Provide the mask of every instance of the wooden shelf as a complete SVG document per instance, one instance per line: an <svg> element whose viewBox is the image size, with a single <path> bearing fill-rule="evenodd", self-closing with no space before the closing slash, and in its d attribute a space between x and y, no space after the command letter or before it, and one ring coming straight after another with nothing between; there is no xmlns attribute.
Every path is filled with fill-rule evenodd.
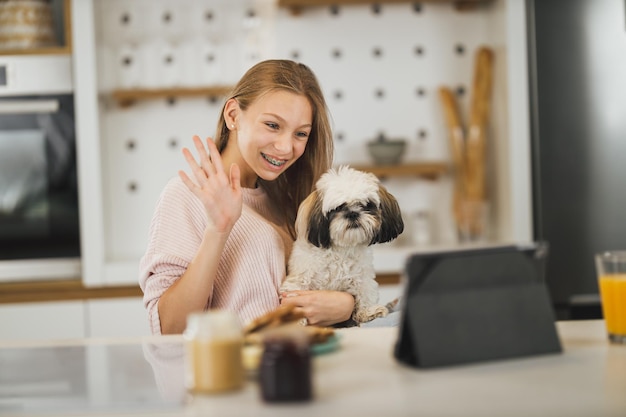
<svg viewBox="0 0 626 417"><path fill-rule="evenodd" d="M395 165L384 166L382 165L351 165L352 168L368 172L370 172L379 177L411 177L416 176L431 179L436 179L447 172L449 168L448 164L443 162L425 162L421 163L414 163Z"/></svg>
<svg viewBox="0 0 626 417"><path fill-rule="evenodd" d="M393 285L400 284L401 282L401 274L385 273L377 273L376 276L376 281L377 281L379 285Z"/></svg>
<svg viewBox="0 0 626 417"><path fill-rule="evenodd" d="M119 298L138 297L142 297L143 293L138 285L125 285L98 287L85 287L81 281L77 279L74 280L19 282L0 283L0 305L7 304L42 302L86 300ZM387 285L398 284L400 281L400 275L391 273L377 274L376 279L380 285Z"/></svg>
<svg viewBox="0 0 626 417"><path fill-rule="evenodd" d="M143 294L138 285L97 287L85 287L81 280L45 281L22 282L8 283L0 283L0 304L19 303L78 300L83 300L109 298L141 297Z"/></svg>
<svg viewBox="0 0 626 417"><path fill-rule="evenodd" d="M15 56L17 55L21 56L28 55L71 55L72 51L70 46L56 46L52 47L48 47L25 49L0 49L0 56L4 56L11 55Z"/></svg>
<svg viewBox="0 0 626 417"><path fill-rule="evenodd" d="M290 9L294 14L299 14L303 8L331 6L350 5L377 4L377 5L407 3L415 3L414 1L404 0L278 0L278 6L281 7ZM461 11L466 10L473 10L479 5L491 2L493 0L422 0L417 3L453 3L457 9Z"/></svg>
<svg viewBox="0 0 626 417"><path fill-rule="evenodd" d="M227 94L232 90L233 86L211 86L209 87L185 88L146 89L124 89L114 90L111 95L117 101L120 106L125 107L132 105L136 101L141 100L170 98L187 97L200 97L204 96L208 97L223 96Z"/></svg>

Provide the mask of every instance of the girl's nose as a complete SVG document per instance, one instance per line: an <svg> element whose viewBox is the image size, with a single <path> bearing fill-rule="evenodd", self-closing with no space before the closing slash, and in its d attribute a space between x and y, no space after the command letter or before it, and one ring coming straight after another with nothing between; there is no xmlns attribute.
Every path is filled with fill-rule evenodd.
<svg viewBox="0 0 626 417"><path fill-rule="evenodd" d="M286 153L290 152L292 146L292 142L290 134L286 133L282 133L284 134L279 135L274 143L274 148L281 153Z"/></svg>

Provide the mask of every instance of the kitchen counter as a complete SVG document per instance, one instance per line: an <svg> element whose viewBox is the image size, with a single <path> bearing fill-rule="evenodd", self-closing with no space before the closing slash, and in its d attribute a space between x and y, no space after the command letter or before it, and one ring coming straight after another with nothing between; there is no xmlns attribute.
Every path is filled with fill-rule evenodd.
<svg viewBox="0 0 626 417"><path fill-rule="evenodd" d="M390 416L402 415L483 416L626 416L626 346L608 344L602 321L572 321L556 323L564 349L564 353L427 370L412 369L395 362L392 351L396 338L396 328L354 328L340 330L340 349L314 358L314 401L305 404L269 405L261 401L257 384L251 377L241 391L213 396L191 396L185 391L182 358L182 336L168 336L131 339L92 339L52 342L4 342L0 347L0 415L120 415L149 416L162 415L177 416L200 415L312 416L329 415Z"/></svg>

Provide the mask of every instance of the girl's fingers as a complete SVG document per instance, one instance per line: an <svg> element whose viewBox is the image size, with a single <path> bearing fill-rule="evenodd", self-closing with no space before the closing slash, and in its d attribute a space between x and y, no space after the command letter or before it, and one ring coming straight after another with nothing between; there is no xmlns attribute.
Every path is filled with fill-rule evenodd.
<svg viewBox="0 0 626 417"><path fill-rule="evenodd" d="M203 187L207 184L217 180L217 184L229 184L233 191L238 192L241 190L241 174L239 166L235 163L231 164L228 174L224 171L222 160L216 145L211 138L206 138L206 148L198 136L194 134L193 138L194 144L200 157L200 163L198 163L189 149L183 148L182 152L192 171L197 180L197 185ZM183 173L179 173L182 180L193 189L190 185L192 183L188 176Z"/></svg>
<svg viewBox="0 0 626 417"><path fill-rule="evenodd" d="M194 134L193 139L194 144L199 156L200 162L200 166L207 176L215 173L216 172L215 168L212 163L211 156L210 157L211 152L206 149L203 144L200 138Z"/></svg>
<svg viewBox="0 0 626 417"><path fill-rule="evenodd" d="M209 157L209 155L202 142L198 135L194 135L192 139L197 150L201 160Z"/></svg>
<svg viewBox="0 0 626 417"><path fill-rule="evenodd" d="M188 148L183 148L182 151L184 157L188 164L192 170L193 171L199 167L195 159L191 153Z"/></svg>
<svg viewBox="0 0 626 417"><path fill-rule="evenodd" d="M210 161L214 170L212 173L216 173L225 172L223 168L222 162L219 153L215 144L211 138L206 139L208 151L210 157Z"/></svg>
<svg viewBox="0 0 626 417"><path fill-rule="evenodd" d="M200 184L203 180L206 180L207 176L206 172L202 168L197 162L191 153L189 149L183 147L182 153L191 169L194 175Z"/></svg>
<svg viewBox="0 0 626 417"><path fill-rule="evenodd" d="M240 180L240 176L241 176L239 167L237 164L233 163L230 168L230 183L233 190L238 191L240 190L241 186Z"/></svg>
<svg viewBox="0 0 626 417"><path fill-rule="evenodd" d="M197 188L197 186L188 176L184 171L181 170L178 172L179 176L185 185L192 191Z"/></svg>
<svg viewBox="0 0 626 417"><path fill-rule="evenodd" d="M295 307L293 310L293 312L297 315L301 315L306 316L304 309L305 308L299 307Z"/></svg>

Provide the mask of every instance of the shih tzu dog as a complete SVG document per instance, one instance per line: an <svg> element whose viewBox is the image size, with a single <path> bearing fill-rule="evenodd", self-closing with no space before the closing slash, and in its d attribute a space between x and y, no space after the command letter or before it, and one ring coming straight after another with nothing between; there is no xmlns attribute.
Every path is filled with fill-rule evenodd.
<svg viewBox="0 0 626 417"><path fill-rule="evenodd" d="M370 246L374 244L388 242L394 239L403 231L404 225L397 201L381 184L375 175L356 170L346 166L342 166L337 169L331 169L319 178L314 191L300 204L295 225L297 237L288 264L288 274L281 287L281 291L308 290L332 290L349 292L355 299L355 308L352 318L358 324L386 316L390 307L377 304L379 295L373 264L373 256Z"/></svg>

